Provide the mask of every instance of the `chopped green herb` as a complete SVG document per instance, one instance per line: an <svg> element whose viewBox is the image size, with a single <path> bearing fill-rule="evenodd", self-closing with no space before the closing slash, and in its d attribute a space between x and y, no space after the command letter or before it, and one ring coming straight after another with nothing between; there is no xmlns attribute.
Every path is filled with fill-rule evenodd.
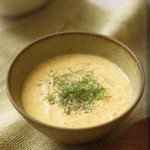
<svg viewBox="0 0 150 150"><path fill-rule="evenodd" d="M48 92L44 99L49 100L47 101L51 104L59 103L62 107L63 108L65 113L69 115L72 111L83 110L87 113L88 111L92 109L92 105L94 104L96 100L99 100L107 96L107 90L98 83L95 76L94 75L93 71L85 71L84 69L80 70L73 71L72 69L68 68L68 73L61 75L57 75L51 71L49 72L53 75L48 74L49 79L49 83L52 84L52 85L55 90L56 91L51 94Z"/></svg>

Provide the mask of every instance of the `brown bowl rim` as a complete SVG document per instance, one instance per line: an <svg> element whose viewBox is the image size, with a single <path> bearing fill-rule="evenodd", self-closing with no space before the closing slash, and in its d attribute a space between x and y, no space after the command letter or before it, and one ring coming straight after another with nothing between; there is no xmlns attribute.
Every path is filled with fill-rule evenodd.
<svg viewBox="0 0 150 150"><path fill-rule="evenodd" d="M57 130L68 131L74 131L89 130L105 126L114 122L117 120L118 120L124 116L126 116L131 113L140 100L142 96L144 89L145 83L144 70L142 65L139 59L138 58L130 48L118 40L108 36L102 34L90 32L74 31L69 31L67 32L58 32L37 38L37 39L31 42L18 53L14 58L10 65L7 75L7 83L6 88L8 96L12 104L19 113L25 118L30 120L35 123L45 127ZM32 117L20 108L19 108L13 99L11 95L10 88L10 74L13 68L13 66L21 54L22 54L31 46L43 40L44 40L55 37L56 36L61 36L66 35L69 34L73 34L93 36L99 38L99 37L105 39L118 45L122 47L123 47L124 50L130 54L137 64L140 71L141 81L141 85L139 93L133 104L122 114L116 118L111 121L93 126L76 128L68 128L51 125L45 123L38 120L33 117Z"/></svg>

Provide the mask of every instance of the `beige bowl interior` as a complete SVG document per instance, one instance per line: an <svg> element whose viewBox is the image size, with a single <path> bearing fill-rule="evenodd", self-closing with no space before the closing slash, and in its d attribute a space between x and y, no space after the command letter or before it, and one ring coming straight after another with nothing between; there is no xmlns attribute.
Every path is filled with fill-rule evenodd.
<svg viewBox="0 0 150 150"><path fill-rule="evenodd" d="M94 34L84 33L79 33L66 33L51 35L34 42L24 49L16 58L13 62L10 69L8 77L8 93L10 97L12 102L18 111L33 125L39 130L45 134L61 142L68 143L79 143L88 142L104 135L111 130L121 122L131 111L135 106L139 100L141 96L143 89L144 80L143 73L141 66L134 54L129 52L128 48L122 45L122 44L104 36ZM88 128L84 130L69 130L58 128L54 128L50 126L46 125L35 120L25 113L21 101L21 93L22 85L26 77L36 65L45 60L58 55L69 54L71 53L83 53L102 56L110 60L118 65L127 75L131 83L133 91L133 104L127 112L126 112L120 117L109 124L104 125L93 128ZM76 138L80 136L82 138Z"/></svg>

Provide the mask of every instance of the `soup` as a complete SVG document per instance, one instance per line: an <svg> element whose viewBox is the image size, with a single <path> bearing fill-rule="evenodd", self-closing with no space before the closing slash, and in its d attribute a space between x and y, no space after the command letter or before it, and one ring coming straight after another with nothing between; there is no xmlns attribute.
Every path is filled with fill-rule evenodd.
<svg viewBox="0 0 150 150"><path fill-rule="evenodd" d="M48 124L60 127L71 128L80 128L93 126L106 123L114 119L124 113L132 103L132 91L129 79L126 75L117 65L110 61L105 58L93 55L83 54L69 54L52 58L43 62L33 69L31 73L27 77L24 83L22 90L22 103L25 110L28 114L40 121Z"/></svg>

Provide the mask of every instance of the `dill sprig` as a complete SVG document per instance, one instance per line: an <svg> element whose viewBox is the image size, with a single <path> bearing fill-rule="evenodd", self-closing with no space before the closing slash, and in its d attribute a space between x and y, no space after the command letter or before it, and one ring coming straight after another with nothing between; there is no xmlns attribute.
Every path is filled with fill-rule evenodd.
<svg viewBox="0 0 150 150"><path fill-rule="evenodd" d="M49 93L49 90L48 93L44 99L49 100L47 101L51 104L59 103L62 107L63 108L65 113L68 114L69 114L73 111L83 110L86 112L87 112L92 109L92 107L96 100L99 100L107 96L107 90L103 87L97 82L97 78L94 75L93 71L89 71L81 70L73 71L68 68L68 73L61 75L56 75L56 73L54 73L52 74L53 71L49 71L51 72L51 75L49 75L49 80L52 81L48 83L51 84L52 84L53 89L55 89L53 93Z"/></svg>

